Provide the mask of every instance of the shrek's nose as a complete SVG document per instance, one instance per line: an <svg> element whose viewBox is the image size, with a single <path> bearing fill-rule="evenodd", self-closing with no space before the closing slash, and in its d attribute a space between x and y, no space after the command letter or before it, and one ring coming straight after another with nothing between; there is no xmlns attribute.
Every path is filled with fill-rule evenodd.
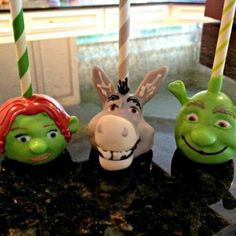
<svg viewBox="0 0 236 236"><path fill-rule="evenodd" d="M212 132L206 127L198 127L192 131L191 136L192 141L200 146L208 146L214 144L216 140L216 135Z"/></svg>
<svg viewBox="0 0 236 236"><path fill-rule="evenodd" d="M41 139L37 139L39 138L30 140L29 147L31 151L37 154L41 154L45 152L46 152L47 148L47 146L46 142L45 142Z"/></svg>

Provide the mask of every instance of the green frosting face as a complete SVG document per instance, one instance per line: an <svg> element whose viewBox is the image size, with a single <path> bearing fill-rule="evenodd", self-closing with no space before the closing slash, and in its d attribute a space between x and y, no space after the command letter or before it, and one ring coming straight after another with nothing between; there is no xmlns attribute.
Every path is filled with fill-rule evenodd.
<svg viewBox="0 0 236 236"><path fill-rule="evenodd" d="M58 157L62 153L65 148L67 143L64 137L55 123L47 114L43 113L39 113L35 115L18 115L13 123L11 128L6 137L5 150L5 155L10 159L14 160L28 164L34 165L38 165L46 163L51 161Z"/></svg>
<svg viewBox="0 0 236 236"><path fill-rule="evenodd" d="M177 147L181 150L184 155L193 161L206 164L216 164L225 162L233 158L233 157L236 152L236 110L231 100L227 96L222 93L216 94L206 91L201 92L188 99L186 97L185 90L179 90L176 94L178 98L182 98L182 100L179 99L183 105L181 110L177 118L177 122L176 126L175 135Z"/></svg>

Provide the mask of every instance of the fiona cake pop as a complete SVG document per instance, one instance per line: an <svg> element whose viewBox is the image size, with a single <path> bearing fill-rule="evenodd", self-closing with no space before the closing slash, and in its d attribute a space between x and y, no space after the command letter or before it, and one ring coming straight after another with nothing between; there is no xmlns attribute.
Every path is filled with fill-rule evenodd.
<svg viewBox="0 0 236 236"><path fill-rule="evenodd" d="M11 0L10 5L11 13L13 21L13 29L16 49L16 53L18 61L18 67L22 97L16 97L8 100L4 103L0 105L0 153L4 153L7 158L13 160L28 164L37 165L48 163L58 157L64 150L68 141L71 139L71 134L77 131L79 123L78 118L74 116L69 116L58 102L54 99L48 96L39 94L32 94L32 88L30 75L28 54L25 37L22 4L20 0L17 1Z"/></svg>
<svg viewBox="0 0 236 236"><path fill-rule="evenodd" d="M176 123L175 136L177 146L186 157L196 162L207 164L220 164L232 159L236 152L236 109L230 98L221 92L223 77L223 71L230 37L234 15L236 2L231 0L226 0L224 6L216 50L211 77L208 84L208 90L200 92L191 97L188 97L183 81L177 81L173 82L169 85L169 89L177 98L183 107L177 117Z"/></svg>
<svg viewBox="0 0 236 236"><path fill-rule="evenodd" d="M35 165L43 164L51 161L58 157L64 150L68 141L71 139L71 134L78 130L78 119L74 116L69 116L58 102L49 96L36 94L28 98L18 97L10 99L0 106L0 152L5 154L6 157L10 159L25 163Z"/></svg>

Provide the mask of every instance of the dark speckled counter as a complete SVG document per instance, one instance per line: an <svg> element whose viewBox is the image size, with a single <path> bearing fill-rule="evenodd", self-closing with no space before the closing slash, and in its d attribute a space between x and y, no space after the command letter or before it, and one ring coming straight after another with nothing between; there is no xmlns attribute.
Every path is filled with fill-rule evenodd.
<svg viewBox="0 0 236 236"><path fill-rule="evenodd" d="M78 163L72 162L70 154L66 152L56 160L47 165L36 167L17 163L7 159L3 160L0 173L0 235L158 235L169 236L196 235L209 236L231 225L222 216L216 213L209 205L222 199L225 208L230 210L236 207L235 199L228 190L233 179L234 171L233 160L221 165L207 167L199 165L187 160L178 150L173 155L171 168L172 176L166 172L159 166L153 162L153 154L151 150L135 160L129 168L122 171L112 172L105 171L99 166L97 152L92 149L88 160Z"/></svg>

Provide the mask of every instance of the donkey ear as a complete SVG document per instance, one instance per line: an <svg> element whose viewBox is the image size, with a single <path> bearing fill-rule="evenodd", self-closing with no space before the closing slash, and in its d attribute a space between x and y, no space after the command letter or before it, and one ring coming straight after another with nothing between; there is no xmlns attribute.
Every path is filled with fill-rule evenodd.
<svg viewBox="0 0 236 236"><path fill-rule="evenodd" d="M93 82L100 98L103 104L106 101L109 95L115 92L115 90L112 84L108 78L108 77L102 69L97 66L94 66L92 71L93 75Z"/></svg>
<svg viewBox="0 0 236 236"><path fill-rule="evenodd" d="M162 81L165 77L168 71L168 69L167 67L163 67L159 69L157 69L152 71L147 74L146 75L144 79L136 90L135 95L141 99L142 103L143 104L144 104L152 98L156 93L160 87Z"/></svg>

